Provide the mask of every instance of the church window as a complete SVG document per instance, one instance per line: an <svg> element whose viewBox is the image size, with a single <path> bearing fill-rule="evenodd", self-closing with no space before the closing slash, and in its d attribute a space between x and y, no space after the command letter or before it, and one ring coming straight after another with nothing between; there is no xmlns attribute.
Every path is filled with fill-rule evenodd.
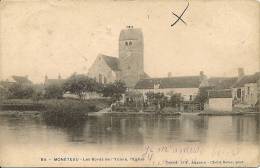
<svg viewBox="0 0 260 168"><path fill-rule="evenodd" d="M126 40L125 45L128 46L128 42Z"/></svg>

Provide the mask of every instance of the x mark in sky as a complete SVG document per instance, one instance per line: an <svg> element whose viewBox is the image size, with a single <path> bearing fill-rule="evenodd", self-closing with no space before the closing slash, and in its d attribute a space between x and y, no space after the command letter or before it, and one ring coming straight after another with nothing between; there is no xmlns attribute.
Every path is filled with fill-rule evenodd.
<svg viewBox="0 0 260 168"><path fill-rule="evenodd" d="M172 25L171 23L171 27L172 27L180 20L181 21L186 25L187 24L182 18L183 14L185 13L189 6L189 1L186 7L183 11L180 16L179 16L173 12L171 13L178 18Z"/></svg>

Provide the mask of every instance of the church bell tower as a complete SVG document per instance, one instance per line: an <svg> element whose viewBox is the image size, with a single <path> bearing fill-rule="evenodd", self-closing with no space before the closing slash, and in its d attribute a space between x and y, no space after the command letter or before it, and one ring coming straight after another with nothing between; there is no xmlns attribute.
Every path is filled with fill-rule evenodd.
<svg viewBox="0 0 260 168"><path fill-rule="evenodd" d="M136 83L140 80L144 73L144 63L143 50L144 46L143 41L143 35L142 30L137 28L133 28L133 26L127 26L127 28L122 30L120 33L119 40L119 66L121 71L120 78L120 79L126 83L127 87L132 88L134 87Z"/></svg>

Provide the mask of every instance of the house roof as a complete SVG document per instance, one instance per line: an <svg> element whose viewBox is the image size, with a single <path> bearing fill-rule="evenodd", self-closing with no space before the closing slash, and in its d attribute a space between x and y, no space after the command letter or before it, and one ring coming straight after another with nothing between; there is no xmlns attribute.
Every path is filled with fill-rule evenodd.
<svg viewBox="0 0 260 168"><path fill-rule="evenodd" d="M236 77L212 77L208 79L209 86L213 87L215 89L228 89L232 88L233 85L237 82L238 78Z"/></svg>
<svg viewBox="0 0 260 168"><path fill-rule="evenodd" d="M155 85L159 84L159 88L161 89L168 88L199 88L200 82L200 76L183 76L179 77L175 77L157 78L150 78L139 80L135 86L135 89L153 89Z"/></svg>
<svg viewBox="0 0 260 168"><path fill-rule="evenodd" d="M60 85L66 80L62 79L46 79L44 83L46 85Z"/></svg>
<svg viewBox="0 0 260 168"><path fill-rule="evenodd" d="M231 89L227 89L229 90L212 90L208 92L209 94L209 98L232 98L232 94Z"/></svg>
<svg viewBox="0 0 260 168"><path fill-rule="evenodd" d="M233 87L242 87L246 84L253 83L257 83L257 82L260 78L260 72L258 72L252 75L246 75L243 77L236 83L235 84Z"/></svg>
<svg viewBox="0 0 260 168"><path fill-rule="evenodd" d="M29 80L27 76L12 76L12 77L16 82L26 84L30 84L33 83Z"/></svg>
<svg viewBox="0 0 260 168"><path fill-rule="evenodd" d="M102 55L102 57L109 67L114 71L119 71L120 70L119 67L119 59L115 57L104 55Z"/></svg>

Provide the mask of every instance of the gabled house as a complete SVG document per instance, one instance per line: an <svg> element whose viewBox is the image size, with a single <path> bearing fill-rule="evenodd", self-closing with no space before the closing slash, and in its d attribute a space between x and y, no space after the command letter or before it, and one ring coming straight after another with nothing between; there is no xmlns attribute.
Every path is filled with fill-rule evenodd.
<svg viewBox="0 0 260 168"><path fill-rule="evenodd" d="M16 84L25 85L23 86L27 85L31 85L33 84L31 80L28 79L28 76L14 76L16 75L12 76L3 81L1 81L1 85L5 87L7 87L13 84Z"/></svg>
<svg viewBox="0 0 260 168"><path fill-rule="evenodd" d="M218 111L224 112L228 112L232 111L233 103L232 97L232 93L231 89L224 89L220 90L212 90L208 92L208 101L205 105L205 110Z"/></svg>
<svg viewBox="0 0 260 168"><path fill-rule="evenodd" d="M255 106L257 102L257 83L260 78L260 72L257 72L257 73L250 75L245 75L234 84L232 90L233 95L235 104L240 104L248 106Z"/></svg>
<svg viewBox="0 0 260 168"><path fill-rule="evenodd" d="M164 93L165 96L169 95L169 96L176 93L181 95L184 101L193 101L197 95L199 91L199 89L201 82L201 77L199 76L183 76L179 77L175 77L155 78L151 78L143 79L137 82L135 86L135 90L142 93L145 97L146 92L163 93Z"/></svg>
<svg viewBox="0 0 260 168"><path fill-rule="evenodd" d="M65 80L61 78L61 77L59 74L57 79L52 79L48 78L47 74L45 77L44 84L45 87L51 85L62 85L63 84Z"/></svg>
<svg viewBox="0 0 260 168"><path fill-rule="evenodd" d="M16 83L18 83L24 85L32 85L32 80L31 82L28 78L28 76L12 76L12 77Z"/></svg>
<svg viewBox="0 0 260 168"><path fill-rule="evenodd" d="M120 71L119 66L119 59L115 57L99 54L96 59L92 65L89 69L88 74L89 77L94 78L97 82L105 84L114 82L115 80L119 80Z"/></svg>

